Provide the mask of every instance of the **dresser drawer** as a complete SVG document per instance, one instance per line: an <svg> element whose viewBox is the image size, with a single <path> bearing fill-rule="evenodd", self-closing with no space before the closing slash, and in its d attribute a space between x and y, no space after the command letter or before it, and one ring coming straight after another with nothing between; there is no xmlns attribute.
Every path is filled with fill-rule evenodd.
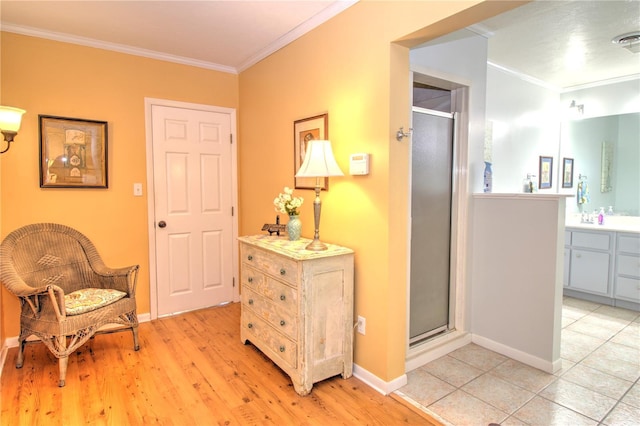
<svg viewBox="0 0 640 426"><path fill-rule="evenodd" d="M284 282L293 286L297 286L298 280L298 269L297 264L294 260L283 257L272 253L268 253L258 248L247 245L242 245L242 262L268 274L277 277Z"/></svg>
<svg viewBox="0 0 640 426"><path fill-rule="evenodd" d="M245 329L245 332L251 342L263 351L267 351L271 353L271 359L278 364L283 363L291 368L297 369L297 344L278 333L264 321L263 321L248 309L242 311L242 322L241 326Z"/></svg>
<svg viewBox="0 0 640 426"><path fill-rule="evenodd" d="M242 302L244 306L252 311L256 315L270 324L277 330L285 334L291 339L297 341L297 324L295 312L278 305L264 298L246 287L242 294Z"/></svg>
<svg viewBox="0 0 640 426"><path fill-rule="evenodd" d="M618 252L623 252L627 253L640 254L640 235L636 236L628 235L618 235L618 246L617 248Z"/></svg>
<svg viewBox="0 0 640 426"><path fill-rule="evenodd" d="M298 293L297 289L291 287L261 273L253 268L243 264L241 272L243 286L250 289L281 306L285 306L289 310L295 310L298 302Z"/></svg>
<svg viewBox="0 0 640 426"><path fill-rule="evenodd" d="M618 266L617 264L617 274L627 275L635 277L640 278L640 257L636 256L625 255L619 254L617 257Z"/></svg>
<svg viewBox="0 0 640 426"><path fill-rule="evenodd" d="M640 279L627 278L623 277L617 277L616 282L616 297L622 297L636 302L640 302Z"/></svg>
<svg viewBox="0 0 640 426"><path fill-rule="evenodd" d="M578 247L587 248L601 250L609 250L611 246L611 235L607 233L601 232L596 233L592 233L573 231L571 239L571 246Z"/></svg>

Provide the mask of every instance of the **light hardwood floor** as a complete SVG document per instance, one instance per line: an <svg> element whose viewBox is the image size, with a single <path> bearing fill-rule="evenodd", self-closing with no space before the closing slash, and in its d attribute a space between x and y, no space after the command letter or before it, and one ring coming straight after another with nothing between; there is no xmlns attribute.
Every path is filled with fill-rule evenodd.
<svg viewBox="0 0 640 426"><path fill-rule="evenodd" d="M236 303L192 312L141 324L139 330L141 350L135 353L130 332L98 335L70 357L65 388L58 388L58 362L41 343L27 344L25 351L25 363L22 369L15 369L16 348L10 348L1 378L1 425L78 425L82 424L133 425L249 425L253 424L302 425L440 425L389 396L383 396L354 377L345 380L338 376L316 384L309 396L301 397L296 394L288 377L274 364L252 345L242 345L239 335L240 305Z"/></svg>

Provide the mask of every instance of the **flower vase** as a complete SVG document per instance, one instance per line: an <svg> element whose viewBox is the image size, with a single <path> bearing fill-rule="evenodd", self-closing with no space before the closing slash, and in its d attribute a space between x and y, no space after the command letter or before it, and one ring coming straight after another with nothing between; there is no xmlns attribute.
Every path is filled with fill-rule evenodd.
<svg viewBox="0 0 640 426"><path fill-rule="evenodd" d="M289 215L289 220L286 226L287 231L289 240L294 241L300 239L301 234L302 224L299 215Z"/></svg>

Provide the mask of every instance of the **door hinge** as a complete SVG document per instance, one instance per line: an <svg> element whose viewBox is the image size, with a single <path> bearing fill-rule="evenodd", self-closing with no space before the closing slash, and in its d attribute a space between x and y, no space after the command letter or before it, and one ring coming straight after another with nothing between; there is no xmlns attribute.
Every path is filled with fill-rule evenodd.
<svg viewBox="0 0 640 426"><path fill-rule="evenodd" d="M232 280L232 287L235 288L235 277L233 277Z"/></svg>
<svg viewBox="0 0 640 426"><path fill-rule="evenodd" d="M234 216L234 206L232 206L231 209L231 215Z"/></svg>
<svg viewBox="0 0 640 426"><path fill-rule="evenodd" d="M233 144L233 136L234 135L230 134L230 144Z"/></svg>

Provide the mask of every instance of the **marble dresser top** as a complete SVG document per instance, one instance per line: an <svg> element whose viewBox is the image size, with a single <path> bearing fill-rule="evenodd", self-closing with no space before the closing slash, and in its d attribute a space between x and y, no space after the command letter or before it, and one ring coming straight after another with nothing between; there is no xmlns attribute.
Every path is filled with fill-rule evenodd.
<svg viewBox="0 0 640 426"><path fill-rule="evenodd" d="M355 253L351 249L336 245L325 243L328 248L323 251L311 251L304 249L312 240L304 238L295 241L291 241L285 236L255 235L250 236L241 236L237 240L259 247L271 250L282 255L298 260L303 260L334 256Z"/></svg>

